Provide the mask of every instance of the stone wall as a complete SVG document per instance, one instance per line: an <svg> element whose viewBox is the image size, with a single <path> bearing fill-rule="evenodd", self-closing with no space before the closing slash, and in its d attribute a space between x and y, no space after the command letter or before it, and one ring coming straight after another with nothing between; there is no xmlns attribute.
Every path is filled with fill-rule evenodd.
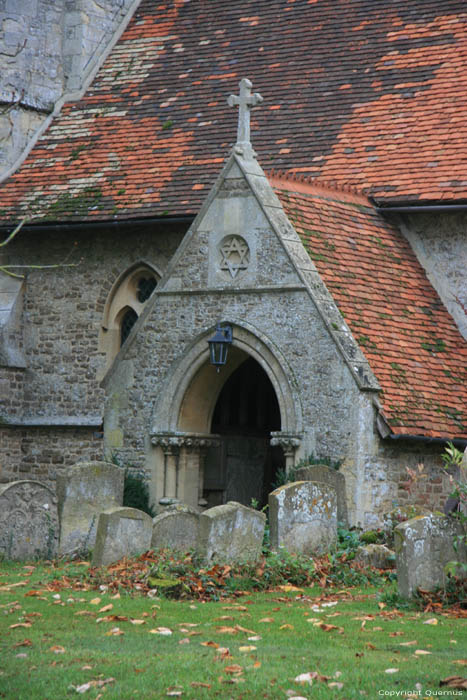
<svg viewBox="0 0 467 700"><path fill-rule="evenodd" d="M68 0L57 2L46 0L0 0L0 74L2 78L0 86L0 176L10 168L53 109L58 99L67 93L81 89L84 81L100 58L132 5L134 0Z"/></svg>
<svg viewBox="0 0 467 700"><path fill-rule="evenodd" d="M104 358L98 344L105 303L113 284L126 269L142 259L163 272L180 241L183 231L180 227L140 227L136 238L132 227L120 232L100 230L92 233L81 233L78 246L61 230L49 233L24 231L4 250L3 261L17 264L54 265L65 261L75 266L40 270L31 268L26 274L21 322L25 369L0 364L1 405L0 410L1 480L8 481L14 478L42 478L48 483L55 479L56 467L85 459L101 458L102 441L93 436L102 424L104 395L98 381L98 372Z"/></svg>
<svg viewBox="0 0 467 700"><path fill-rule="evenodd" d="M0 484L21 479L32 479L40 481L55 491L55 481L58 474L63 473L67 467L82 461L102 460L102 434L97 427L49 426L40 427L26 426L22 427L4 426L0 428Z"/></svg>
<svg viewBox="0 0 467 700"><path fill-rule="evenodd" d="M425 270L430 281L438 293L441 299L453 317L462 335L467 339L467 279L466 270L467 248L466 240L467 228L467 216L466 212L450 213L418 213L403 218L401 227L418 258Z"/></svg>

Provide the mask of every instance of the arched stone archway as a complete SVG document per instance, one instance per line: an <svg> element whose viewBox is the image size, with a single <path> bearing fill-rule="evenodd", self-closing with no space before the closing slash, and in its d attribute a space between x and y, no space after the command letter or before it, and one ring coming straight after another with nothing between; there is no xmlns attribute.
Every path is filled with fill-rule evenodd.
<svg viewBox="0 0 467 700"><path fill-rule="evenodd" d="M151 435L152 452L151 463L153 478L153 497L157 504L161 498L177 498L192 505L213 505L226 499L249 500L247 492L237 493L228 478L216 488L212 478L216 468L212 460L223 460L220 471L230 468L223 435L229 432L228 426L219 419L218 403L231 378L234 382L236 374L242 372L243 365L262 387L268 387L269 396L275 398L274 418L266 422L257 435L250 435L251 463L262 461L258 442L263 442L262 485L250 494L259 501L264 501L264 492L271 484L275 472L280 463L290 467L293 462L295 451L299 444L302 427L301 406L290 369L285 359L277 350L271 340L247 324L232 324L233 328L233 341L226 366L219 372L210 364L207 341L214 331L213 327L196 338L169 372L159 401L155 407ZM246 430L239 431L240 425L229 426L237 431L236 438L246 437ZM280 447L285 458L279 459L274 447ZM246 458L238 453L236 462ZM216 426L222 428L220 433L214 432Z"/></svg>

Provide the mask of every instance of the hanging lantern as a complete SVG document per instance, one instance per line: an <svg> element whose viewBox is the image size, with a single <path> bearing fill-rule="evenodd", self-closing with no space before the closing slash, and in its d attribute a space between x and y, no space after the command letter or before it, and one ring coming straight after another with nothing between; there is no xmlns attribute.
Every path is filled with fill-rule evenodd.
<svg viewBox="0 0 467 700"><path fill-rule="evenodd" d="M229 345L232 343L232 329L229 325L222 327L218 322L214 336L207 341L209 345L210 355L210 363L217 367L217 371L219 372L221 366L225 365L227 358Z"/></svg>

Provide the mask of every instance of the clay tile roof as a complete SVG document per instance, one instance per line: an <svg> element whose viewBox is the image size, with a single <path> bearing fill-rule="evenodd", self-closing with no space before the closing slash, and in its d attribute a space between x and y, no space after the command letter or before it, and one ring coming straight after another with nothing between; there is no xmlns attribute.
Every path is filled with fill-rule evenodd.
<svg viewBox="0 0 467 700"><path fill-rule="evenodd" d="M467 9L463 0L391 0L383 3L372 0L196 0L173 0L167 3L144 0L82 100L65 106L15 175L0 188L0 215L2 219L28 215L50 220L108 219L196 213L236 136L236 111L226 106L226 97L236 90L241 77L249 77L266 101L252 116L253 143L264 168L276 167L355 186L385 202L467 201L467 25Z"/></svg>
<svg viewBox="0 0 467 700"><path fill-rule="evenodd" d="M467 345L430 283L408 243L398 230L380 216L363 196L347 191L334 190L306 181L298 182L276 174L270 180L286 211L367 359L382 389L381 398L384 416L395 434L450 438L467 438L467 409L464 389L467 385Z"/></svg>

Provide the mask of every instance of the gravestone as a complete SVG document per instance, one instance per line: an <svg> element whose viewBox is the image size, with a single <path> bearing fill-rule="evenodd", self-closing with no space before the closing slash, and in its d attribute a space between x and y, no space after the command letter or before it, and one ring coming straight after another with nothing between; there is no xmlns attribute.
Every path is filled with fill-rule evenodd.
<svg viewBox="0 0 467 700"><path fill-rule="evenodd" d="M452 518L441 515L430 514L426 516L418 516L399 525L394 529L397 575L399 592L401 596L410 597L419 587L426 590L433 590L445 583L445 575L444 567L451 561L459 561L467 564L467 556L465 547L461 544L456 551L454 547L454 538L462 534L463 530L461 524ZM455 575L462 575L462 570L458 568Z"/></svg>
<svg viewBox="0 0 467 700"><path fill-rule="evenodd" d="M327 552L337 539L337 498L335 490L328 485L307 481L301 481L287 484L278 488L269 495L270 540L273 549L284 548L289 552L307 554Z"/></svg>
<svg viewBox="0 0 467 700"><path fill-rule="evenodd" d="M58 506L60 525L60 535L59 550L61 554L72 554L82 550L87 551L93 548L95 540L98 516L103 511L113 507L121 506L123 502L124 470L116 465L105 462L94 461L79 463L68 468L65 474L57 476L57 484Z"/></svg>
<svg viewBox="0 0 467 700"><path fill-rule="evenodd" d="M115 507L100 513L98 521L95 543L92 560L92 566L106 566L124 557L134 556L148 550L151 544L152 528L152 519L148 514L133 508Z"/></svg>
<svg viewBox="0 0 467 700"><path fill-rule="evenodd" d="M157 549L168 548L180 551L184 551L195 548L197 543L199 526L199 513L193 508L185 504L178 504L167 507L165 511L154 518L152 531L151 548Z"/></svg>
<svg viewBox="0 0 467 700"><path fill-rule="evenodd" d="M56 555L59 529L58 524L57 502L55 496L50 489L38 482L31 480L23 480L13 482L0 486L0 554L7 559L21 560L42 559L49 559Z"/></svg>
<svg viewBox="0 0 467 700"><path fill-rule="evenodd" d="M344 474L326 465L312 465L298 469L294 472L297 481L309 481L321 483L329 486L336 491L337 501L337 517L338 521L348 526L348 517L346 495L345 477Z"/></svg>
<svg viewBox="0 0 467 700"><path fill-rule="evenodd" d="M231 501L226 504L214 507L205 511L200 515L199 522L198 551L206 563L232 563L257 560L261 554L266 517L264 513L260 512L236 502Z"/></svg>
<svg viewBox="0 0 467 700"><path fill-rule="evenodd" d="M369 544L367 545L358 547L356 551L354 561L364 566L379 569L391 569L395 568L395 552L386 546L381 544Z"/></svg>

